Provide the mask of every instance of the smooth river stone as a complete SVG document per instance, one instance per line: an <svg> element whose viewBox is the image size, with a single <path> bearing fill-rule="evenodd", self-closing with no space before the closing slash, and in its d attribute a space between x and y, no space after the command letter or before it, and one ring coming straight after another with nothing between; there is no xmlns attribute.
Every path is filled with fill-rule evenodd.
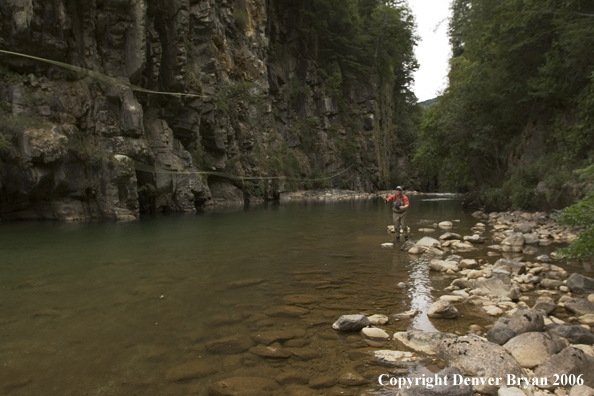
<svg viewBox="0 0 594 396"><path fill-rule="evenodd" d="M305 373L295 370L291 370L282 373L276 376L276 380L279 384L283 385L294 384L305 384L309 382L309 377Z"/></svg>
<svg viewBox="0 0 594 396"><path fill-rule="evenodd" d="M254 278L252 279L245 279L232 282L228 284L228 288L232 288L230 289L245 287L255 285L261 283L265 281L265 279L261 278Z"/></svg>
<svg viewBox="0 0 594 396"><path fill-rule="evenodd" d="M209 396L271 396L273 391L277 390L279 386L275 380L267 378L253 377L235 377L223 380L211 385L209 389Z"/></svg>
<svg viewBox="0 0 594 396"><path fill-rule="evenodd" d="M404 365L407 363L419 360L419 358L414 355L410 352L403 351L387 350L380 350L376 351L373 351L372 354L378 364L391 367L396 367Z"/></svg>
<svg viewBox="0 0 594 396"><path fill-rule="evenodd" d="M276 317L298 317L306 314L310 312L308 309L300 307L292 306L272 306L264 311L265 315Z"/></svg>
<svg viewBox="0 0 594 396"><path fill-rule="evenodd" d="M358 386L363 385L369 383L367 379L358 373L353 371L349 371L344 373L339 377L338 381L341 385L348 386Z"/></svg>
<svg viewBox="0 0 594 396"><path fill-rule="evenodd" d="M311 379L310 378L309 384L310 388L317 389L328 388L333 386L337 384L338 380L334 377L333 376L325 375L326 376L315 377Z"/></svg>
<svg viewBox="0 0 594 396"><path fill-rule="evenodd" d="M361 330L361 334L365 337L370 339L379 340L388 340L390 339L390 335L382 329L366 327Z"/></svg>
<svg viewBox="0 0 594 396"><path fill-rule="evenodd" d="M295 333L291 331L275 331L262 331L251 335L252 339L257 342L268 345L273 343L277 341L285 341L291 339L295 337Z"/></svg>
<svg viewBox="0 0 594 396"><path fill-rule="evenodd" d="M211 364L204 361L191 361L172 368L166 373L166 381L181 381L193 379L202 378L216 373L219 370Z"/></svg>
<svg viewBox="0 0 594 396"><path fill-rule="evenodd" d="M283 301L287 304L309 304L316 303L321 301L321 298L319 296L308 294L297 294L295 295L286 295L283 299Z"/></svg>
<svg viewBox="0 0 594 396"><path fill-rule="evenodd" d="M290 348L289 350L297 357L303 360L310 360L318 358L322 356L322 352L320 350L308 347L303 347L301 348Z"/></svg>

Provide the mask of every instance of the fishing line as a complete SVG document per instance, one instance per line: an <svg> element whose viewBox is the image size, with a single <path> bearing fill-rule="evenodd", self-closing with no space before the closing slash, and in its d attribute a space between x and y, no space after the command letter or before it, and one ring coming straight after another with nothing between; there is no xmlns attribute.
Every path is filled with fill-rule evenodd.
<svg viewBox="0 0 594 396"><path fill-rule="evenodd" d="M145 93L178 97L204 98L204 96L195 94L172 92L168 92L149 90L101 73L84 68L57 61L25 54L3 50L0 50L0 53L23 57L50 64L90 77L97 80L131 89L131 90ZM322 178L301 178L282 176L256 176L252 177L238 176L220 172L210 171L179 171L161 170L157 169L153 166L132 160L136 170L152 173L183 175L181 174L202 174L218 176L229 179L250 180L266 180L277 179L303 181L322 181L332 179L349 170L354 165L352 164L347 168L342 171L330 176Z"/></svg>

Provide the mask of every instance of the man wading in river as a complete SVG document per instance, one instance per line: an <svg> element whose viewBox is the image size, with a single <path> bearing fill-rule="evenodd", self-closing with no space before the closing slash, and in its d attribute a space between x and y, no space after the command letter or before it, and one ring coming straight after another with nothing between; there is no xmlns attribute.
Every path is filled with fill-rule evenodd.
<svg viewBox="0 0 594 396"><path fill-rule="evenodd" d="M384 199L384 203L394 202L393 207L393 215L394 229L396 236L396 241L400 241L400 227L402 227L404 235L405 240L408 240L408 228L406 222L406 210L409 206L409 202L408 198L404 195L402 187L398 186L395 194L390 196L386 199Z"/></svg>

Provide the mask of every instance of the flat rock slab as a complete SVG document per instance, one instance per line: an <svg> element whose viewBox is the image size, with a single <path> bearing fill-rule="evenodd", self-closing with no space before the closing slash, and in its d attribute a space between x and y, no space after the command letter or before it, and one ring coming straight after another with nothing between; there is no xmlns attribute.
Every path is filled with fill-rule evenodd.
<svg viewBox="0 0 594 396"><path fill-rule="evenodd" d="M295 306L287 305L285 306L273 306L265 310L264 309L264 313L269 316L276 317L298 317L309 313L310 311L308 309Z"/></svg>
<svg viewBox="0 0 594 396"><path fill-rule="evenodd" d="M209 396L271 396L273 392L279 388L279 386L275 380L267 378L255 377L234 377L217 382L211 385L209 389Z"/></svg>
<svg viewBox="0 0 594 396"><path fill-rule="evenodd" d="M175 382L201 378L211 375L217 372L218 368L211 363L203 361L191 361L172 368L166 373L166 380Z"/></svg>
<svg viewBox="0 0 594 396"><path fill-rule="evenodd" d="M232 282L228 284L228 288L232 289L250 286L258 284L266 281L266 279L260 278L253 278L251 279L245 279Z"/></svg>
<svg viewBox="0 0 594 396"><path fill-rule="evenodd" d="M375 314L374 315L368 316L368 319L372 325L378 326L379 325L384 325L388 323L389 321L389 317L385 315Z"/></svg>
<svg viewBox="0 0 594 396"><path fill-rule="evenodd" d="M247 351L250 348L255 344L250 337L246 335L235 335L233 336L226 337L212 341L206 344L205 347L207 350L213 353L228 354L235 354Z"/></svg>

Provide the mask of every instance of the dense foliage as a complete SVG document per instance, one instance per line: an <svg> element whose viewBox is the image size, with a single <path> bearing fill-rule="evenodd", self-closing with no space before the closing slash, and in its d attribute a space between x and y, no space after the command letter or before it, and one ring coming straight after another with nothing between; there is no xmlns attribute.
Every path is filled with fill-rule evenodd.
<svg viewBox="0 0 594 396"><path fill-rule="evenodd" d="M453 16L450 23L450 39L453 49L448 87L436 104L426 110L415 160L423 180L436 180L443 189L473 192L484 205L493 208L529 208L535 206L537 186L543 191L558 191L569 180L572 170L589 165L594 154L594 3L577 0L453 0ZM546 196L552 202L557 197Z"/></svg>

